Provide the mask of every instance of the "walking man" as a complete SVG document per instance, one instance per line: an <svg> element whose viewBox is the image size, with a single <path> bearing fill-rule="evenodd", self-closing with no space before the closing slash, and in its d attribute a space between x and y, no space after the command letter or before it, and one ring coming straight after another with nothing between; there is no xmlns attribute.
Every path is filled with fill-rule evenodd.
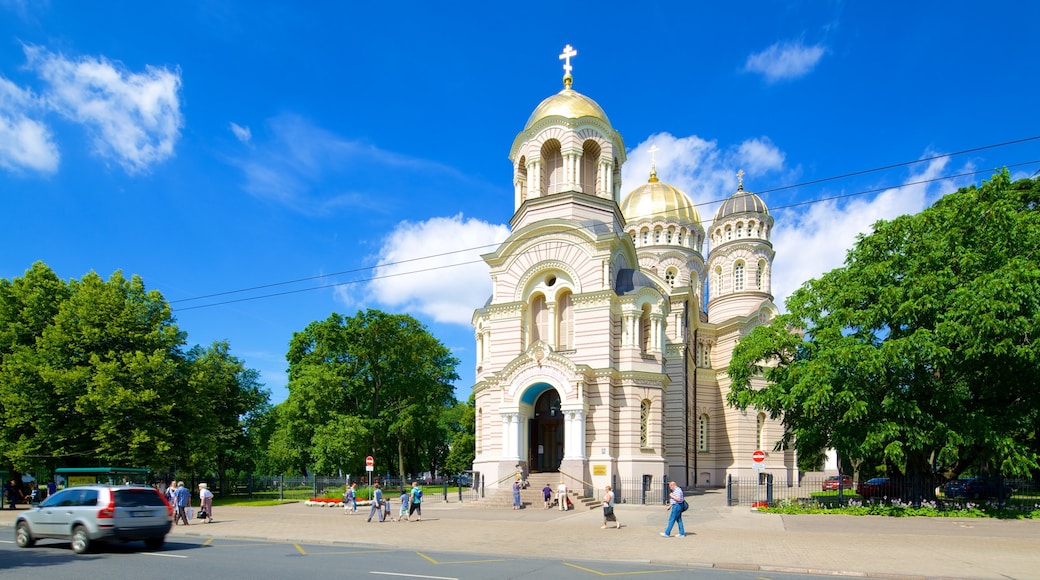
<svg viewBox="0 0 1040 580"><path fill-rule="evenodd" d="M678 538L685 538L684 523L683 525L682 514L684 501L684 495L682 489L677 486L676 482L672 481L669 484L669 502L668 509L670 510L668 523L665 531L660 534L664 537L669 537L674 524L678 523Z"/></svg>
<svg viewBox="0 0 1040 580"><path fill-rule="evenodd" d="M178 522L178 518L183 521L183 525L189 525L187 514L187 509L190 505L191 499L191 493L184 485L182 480L177 483L177 488L174 494L176 505L176 511L174 521L175 526Z"/></svg>

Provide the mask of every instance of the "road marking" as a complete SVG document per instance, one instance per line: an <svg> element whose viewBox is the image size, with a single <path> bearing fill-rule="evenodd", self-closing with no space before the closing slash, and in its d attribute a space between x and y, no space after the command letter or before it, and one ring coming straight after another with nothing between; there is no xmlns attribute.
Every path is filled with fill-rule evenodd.
<svg viewBox="0 0 1040 580"><path fill-rule="evenodd" d="M500 562L507 561L504 559L473 560L465 561L456 561L442 562L435 560L435 559L420 552L416 552L419 556L436 565L445 564L461 564L484 563Z"/></svg>
<svg viewBox="0 0 1040 580"><path fill-rule="evenodd" d="M214 541L215 537L213 537L211 536L207 541L202 544L202 546L207 546L212 542Z"/></svg>
<svg viewBox="0 0 1040 580"><path fill-rule="evenodd" d="M303 555L307 555L307 552L298 544L293 544L299 552Z"/></svg>
<svg viewBox="0 0 1040 580"><path fill-rule="evenodd" d="M436 580L459 580L458 578L450 577L446 577L422 575L399 573L375 571L370 571L370 574L394 576L414 578L422 578Z"/></svg>
<svg viewBox="0 0 1040 580"><path fill-rule="evenodd" d="M145 552L141 552L138 554L149 556L179 558L185 559L189 556L182 555L161 553Z"/></svg>
<svg viewBox="0 0 1040 580"><path fill-rule="evenodd" d="M643 574L668 573L682 571L677 569L661 570L649 570L637 571L615 572L604 572L574 564L562 562L563 565L601 576L617 576Z"/></svg>
<svg viewBox="0 0 1040 580"><path fill-rule="evenodd" d="M7 544L12 544L15 542L13 541L8 541L0 540L0 543Z"/></svg>

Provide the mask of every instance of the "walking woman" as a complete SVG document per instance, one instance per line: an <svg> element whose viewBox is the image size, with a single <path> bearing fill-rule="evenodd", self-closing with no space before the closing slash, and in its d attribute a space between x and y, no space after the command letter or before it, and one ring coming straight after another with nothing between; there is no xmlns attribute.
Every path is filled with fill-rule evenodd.
<svg viewBox="0 0 1040 580"><path fill-rule="evenodd" d="M200 499L200 513L206 515L199 515L205 519L205 523L212 523L212 511L213 493L208 488L207 483L198 483Z"/></svg>
<svg viewBox="0 0 1040 580"><path fill-rule="evenodd" d="M513 503L512 510L519 510L521 507L521 481L522 480L518 479L514 481L512 488L513 499Z"/></svg>
<svg viewBox="0 0 1040 580"><path fill-rule="evenodd" d="M610 485L605 486L605 493L602 506L603 506L604 522L600 529L607 529L609 523L613 522L617 530L620 529L620 524L614 512L614 504L615 496Z"/></svg>

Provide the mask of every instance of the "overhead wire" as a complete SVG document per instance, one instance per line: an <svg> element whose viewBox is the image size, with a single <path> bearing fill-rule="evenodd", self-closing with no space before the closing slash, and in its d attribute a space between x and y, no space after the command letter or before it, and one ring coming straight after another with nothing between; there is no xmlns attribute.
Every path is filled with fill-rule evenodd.
<svg viewBox="0 0 1040 580"><path fill-rule="evenodd" d="M330 273L186 298L170 300L171 305L249 292L367 271L453 255L498 247L500 243L491 243L476 246ZM422 268L405 272L396 272L303 288L177 308L178 311L186 311L332 288L468 265L484 262L480 259ZM757 195L823 183L917 164L979 151L1023 143L1040 139L1038 135L910 161L902 162L825 178L758 191ZM874 193L891 189L954 179L990 172L992 168L903 183L899 185L882 187L771 207L770 211L775 211ZM1011 168L1040 163L1040 159L1003 166ZM723 202L725 198L694 204L694 207L707 206ZM581 225L571 228L576 231L594 226ZM702 225L709 220L701 220Z"/></svg>

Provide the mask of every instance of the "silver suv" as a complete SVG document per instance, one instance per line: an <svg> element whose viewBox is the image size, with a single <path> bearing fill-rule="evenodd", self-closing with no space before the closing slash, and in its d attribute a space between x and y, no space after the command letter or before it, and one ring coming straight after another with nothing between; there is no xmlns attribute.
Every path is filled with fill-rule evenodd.
<svg viewBox="0 0 1040 580"><path fill-rule="evenodd" d="M145 486L121 486L87 485L67 488L54 494L32 509L19 515L15 522L17 546L24 548L33 546L38 539L53 538L70 540L73 551L80 553L88 552L94 542L143 540L147 548L153 550L161 547L172 525L173 509L162 495L153 488Z"/></svg>

